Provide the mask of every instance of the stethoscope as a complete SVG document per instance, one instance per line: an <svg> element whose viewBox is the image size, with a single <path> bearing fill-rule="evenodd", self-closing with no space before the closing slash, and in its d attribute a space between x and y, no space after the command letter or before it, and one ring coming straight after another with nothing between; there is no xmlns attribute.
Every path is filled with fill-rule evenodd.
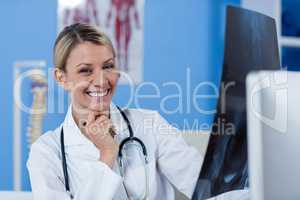
<svg viewBox="0 0 300 200"><path fill-rule="evenodd" d="M122 153L124 148L126 144L132 143L136 143L141 147L144 158L145 181L145 187L146 185L144 196L140 199L147 199L149 195L149 189L148 172L147 168L148 160L147 150L145 145L139 138L135 137L130 123L129 120L123 110L117 106L116 106L126 123L129 131L129 136L122 140L119 147L118 158L119 167L120 171L120 175L124 178L125 169L124 168L123 153ZM70 194L71 199L73 199L73 196L70 191L69 179L67 165L65 152L64 137L64 131L62 126L61 131L60 138L61 148L62 164L63 172L65 183L65 188L68 194ZM123 183L126 194L128 199L130 199L129 196L128 192L124 184L125 183Z"/></svg>

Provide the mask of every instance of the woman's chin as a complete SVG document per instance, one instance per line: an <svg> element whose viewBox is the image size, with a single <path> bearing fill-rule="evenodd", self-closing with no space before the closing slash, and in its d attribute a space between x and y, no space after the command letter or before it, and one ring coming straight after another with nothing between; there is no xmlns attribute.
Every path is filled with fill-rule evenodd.
<svg viewBox="0 0 300 200"><path fill-rule="evenodd" d="M103 103L99 104L92 104L88 107L89 109L90 110L98 112L108 111L110 106L110 103L101 102Z"/></svg>

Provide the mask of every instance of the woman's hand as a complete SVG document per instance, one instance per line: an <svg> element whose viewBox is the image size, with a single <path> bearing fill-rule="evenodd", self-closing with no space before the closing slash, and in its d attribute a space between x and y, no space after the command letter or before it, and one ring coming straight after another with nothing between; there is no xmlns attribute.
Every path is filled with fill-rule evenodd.
<svg viewBox="0 0 300 200"><path fill-rule="evenodd" d="M88 118L86 122L84 122L82 130L88 139L90 139L99 150L101 152L100 161L106 163L111 169L116 159L118 154L119 146L114 139L115 132L112 124L110 120L106 115L102 115L96 114L91 112L90 114L89 112Z"/></svg>

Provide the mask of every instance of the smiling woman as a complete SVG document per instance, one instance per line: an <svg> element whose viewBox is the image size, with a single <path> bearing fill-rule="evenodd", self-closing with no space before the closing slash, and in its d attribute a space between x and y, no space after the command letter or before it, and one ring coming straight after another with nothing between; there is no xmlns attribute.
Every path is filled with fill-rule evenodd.
<svg viewBox="0 0 300 200"><path fill-rule="evenodd" d="M115 61L115 55L113 47L109 39L104 34L94 31L89 31L87 26L75 24L64 31L59 35L55 47L54 57L55 69L55 78L63 88L71 93L72 101L73 105L77 112L82 111L88 108L97 112L104 112L108 110L112 97L116 87L119 76L119 74L116 70Z"/></svg>
<svg viewBox="0 0 300 200"><path fill-rule="evenodd" d="M58 128L43 135L32 145L30 154L27 164L29 171L34 199L44 199L48 200L57 199L97 200L126 199L162 199L169 200L174 199L174 187L190 198L193 194L203 158L197 150L187 145L180 135L178 130L171 126L155 111L140 109L121 109L112 103L112 97L115 91L120 74L115 63L115 52L111 42L107 37L92 26L81 24L75 24L65 28L59 35L56 41L54 49L54 60L55 66L54 75L57 82L71 95L71 104L64 121Z"/></svg>

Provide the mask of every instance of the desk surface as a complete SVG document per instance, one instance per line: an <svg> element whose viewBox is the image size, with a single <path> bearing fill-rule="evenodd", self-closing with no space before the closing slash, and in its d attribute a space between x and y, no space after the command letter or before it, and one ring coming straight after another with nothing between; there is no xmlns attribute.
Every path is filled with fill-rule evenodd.
<svg viewBox="0 0 300 200"><path fill-rule="evenodd" d="M33 198L31 192L23 192L7 191L0 191L0 199L7 200L33 200Z"/></svg>

